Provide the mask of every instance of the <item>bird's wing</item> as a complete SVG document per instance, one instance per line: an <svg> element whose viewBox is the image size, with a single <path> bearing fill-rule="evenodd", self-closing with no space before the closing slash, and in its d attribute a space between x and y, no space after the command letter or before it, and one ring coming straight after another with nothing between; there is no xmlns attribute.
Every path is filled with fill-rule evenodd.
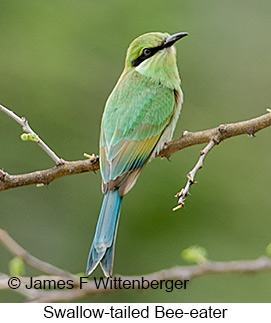
<svg viewBox="0 0 271 323"><path fill-rule="evenodd" d="M120 193L126 194L134 185L141 169L151 155L157 144L163 132L171 120L176 105L174 91L161 85L154 84L148 79L136 73L124 81L119 82L108 99L102 121L101 131L100 146L101 171L104 184L104 191L108 188L110 189L119 188Z"/></svg>

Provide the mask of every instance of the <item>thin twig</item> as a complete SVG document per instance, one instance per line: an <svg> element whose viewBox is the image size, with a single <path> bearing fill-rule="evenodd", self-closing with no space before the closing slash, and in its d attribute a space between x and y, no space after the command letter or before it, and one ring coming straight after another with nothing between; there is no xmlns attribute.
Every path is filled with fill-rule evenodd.
<svg viewBox="0 0 271 323"><path fill-rule="evenodd" d="M215 140L212 139L204 149L200 151L200 156L195 166L194 167L187 175L188 180L186 186L179 192L174 196L178 198L179 198L177 206L173 208L173 212L183 207L185 203L186 198L190 195L190 189L192 185L193 184L197 183L195 180L195 178L197 171L203 167L203 163L207 155L216 144Z"/></svg>
<svg viewBox="0 0 271 323"><path fill-rule="evenodd" d="M6 114L22 126L23 131L33 136L40 147L53 159L56 164L56 165L60 165L64 163L64 160L58 157L45 143L37 134L33 131L28 122L24 117L20 117L18 116L12 111L0 104L0 111L4 112Z"/></svg>
<svg viewBox="0 0 271 323"><path fill-rule="evenodd" d="M68 272L58 268L33 256L24 249L12 238L10 236L7 232L1 229L0 230L0 241L11 253L20 258L26 263L33 267L34 268L38 269L46 273L55 275L59 275L67 277L76 278L72 274Z"/></svg>

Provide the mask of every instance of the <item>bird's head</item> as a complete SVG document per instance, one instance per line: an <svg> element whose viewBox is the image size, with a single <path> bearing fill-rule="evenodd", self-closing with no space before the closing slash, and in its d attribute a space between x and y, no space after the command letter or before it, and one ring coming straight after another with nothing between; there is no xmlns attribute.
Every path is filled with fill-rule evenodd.
<svg viewBox="0 0 271 323"><path fill-rule="evenodd" d="M188 35L188 33L184 32L171 35L167 33L155 32L144 34L135 39L130 45L127 51L126 61L125 66L128 70L134 69L143 75L153 78L159 82L162 81L163 83L163 77L172 72L178 73L176 63L176 51L173 45L178 40Z"/></svg>

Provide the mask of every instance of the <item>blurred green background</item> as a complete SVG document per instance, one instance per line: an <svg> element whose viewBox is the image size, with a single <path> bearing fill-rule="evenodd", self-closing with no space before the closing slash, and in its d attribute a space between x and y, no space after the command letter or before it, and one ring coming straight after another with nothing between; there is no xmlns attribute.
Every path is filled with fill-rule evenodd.
<svg viewBox="0 0 271 323"><path fill-rule="evenodd" d="M83 159L83 152L98 153L99 127L104 104L123 68L126 50L130 42L139 35L148 31L187 32L191 35L177 44L178 60L185 100L175 136L180 136L183 130L195 131L217 126L222 123L244 120L263 114L271 102L271 38L271 2L267 0L211 0L207 1L157 0L141 1L108 0L6 1L0 2L0 102L20 115L28 118L32 127L57 154L67 160ZM123 275L141 275L184 263L180 255L183 249L196 244L207 248L210 260L221 261L256 258L265 253L265 248L271 241L271 168L270 129L264 129L254 138L243 136L228 140L217 147L207 156L204 169L197 174L198 184L193 187L185 208L175 214L170 210L177 204L174 195L186 183L186 174L194 165L203 146L195 146L174 154L169 162L157 159L147 166L134 189L126 196L122 211L117 241L114 272ZM75 273L84 271L102 199L99 174L89 173L58 179L46 188L25 187L2 192L0 202L0 226L33 255ZM271 302L271 273L262 273L253 276L232 274L200 277L192 281L187 290L168 293L164 291L127 291L81 300L93 302ZM22 131L19 125L2 113L0 117L0 167L13 175L52 167L54 162L34 143L21 141L19 137ZM0 271L7 273L9 260L13 257L0 245ZM0 301L24 301L23 297L9 291L0 291ZM27 266L27 275L39 273ZM102 273L98 268L94 274L98 276Z"/></svg>

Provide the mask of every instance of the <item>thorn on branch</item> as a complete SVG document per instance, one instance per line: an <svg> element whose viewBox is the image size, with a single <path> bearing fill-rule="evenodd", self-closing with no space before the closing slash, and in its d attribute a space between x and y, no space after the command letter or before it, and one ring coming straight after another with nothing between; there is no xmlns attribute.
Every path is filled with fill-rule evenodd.
<svg viewBox="0 0 271 323"><path fill-rule="evenodd" d="M56 160L56 166L61 166L65 164L67 162L63 159L61 158L58 158L57 162Z"/></svg>
<svg viewBox="0 0 271 323"><path fill-rule="evenodd" d="M173 211L177 211L179 209L184 207L185 205L185 203L184 202L180 202L177 206L172 209Z"/></svg>
<svg viewBox="0 0 271 323"><path fill-rule="evenodd" d="M186 130L185 129L182 133L182 137L183 137L189 134L190 132Z"/></svg>
<svg viewBox="0 0 271 323"><path fill-rule="evenodd" d="M0 169L0 180L3 181L4 181L5 177L6 177L7 173Z"/></svg>
<svg viewBox="0 0 271 323"><path fill-rule="evenodd" d="M42 183L37 183L36 186L37 188L46 186L47 188L48 184Z"/></svg>
<svg viewBox="0 0 271 323"><path fill-rule="evenodd" d="M194 184L196 184L197 183L192 176L194 176L190 174L192 173L188 173L187 176L188 179L191 185ZM200 155L202 156L205 154L203 153ZM200 165L199 167L201 168L203 166Z"/></svg>
<svg viewBox="0 0 271 323"><path fill-rule="evenodd" d="M227 124L221 124L218 128L219 131L222 135L226 133L227 131Z"/></svg>
<svg viewBox="0 0 271 323"><path fill-rule="evenodd" d="M183 187L181 190L181 191L175 194L175 197L180 198L182 196L184 189Z"/></svg>
<svg viewBox="0 0 271 323"><path fill-rule="evenodd" d="M217 136L212 138L212 140L215 145L219 145L222 140L220 135Z"/></svg>
<svg viewBox="0 0 271 323"><path fill-rule="evenodd" d="M84 152L83 156L91 160L91 161L95 160L96 157L97 159L97 155L94 154L94 153L90 155L91 154L85 153Z"/></svg>
<svg viewBox="0 0 271 323"><path fill-rule="evenodd" d="M24 131L28 132L29 128L29 124L27 119L25 117L21 117L22 122L23 124L23 128L22 126L23 130Z"/></svg>

